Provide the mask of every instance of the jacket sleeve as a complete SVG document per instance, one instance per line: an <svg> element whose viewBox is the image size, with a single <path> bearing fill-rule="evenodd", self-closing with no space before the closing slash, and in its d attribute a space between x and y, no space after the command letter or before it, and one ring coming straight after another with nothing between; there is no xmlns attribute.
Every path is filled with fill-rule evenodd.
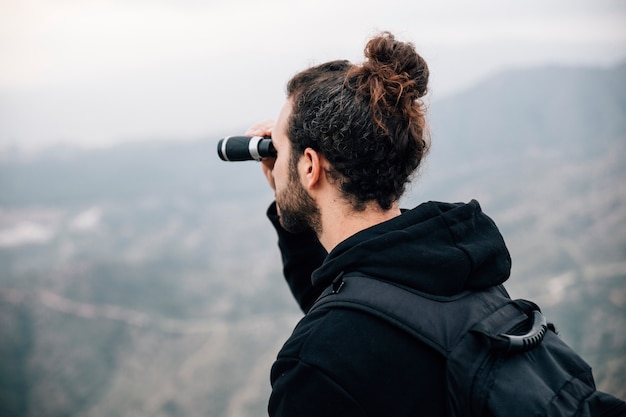
<svg viewBox="0 0 626 417"><path fill-rule="evenodd" d="M305 314L323 290L323 288L314 288L311 282L311 273L322 264L327 255L326 251L320 243L313 231L298 233L292 233L285 230L280 224L275 202L267 209L267 215L278 233L278 245L281 252L284 276L294 297Z"/></svg>

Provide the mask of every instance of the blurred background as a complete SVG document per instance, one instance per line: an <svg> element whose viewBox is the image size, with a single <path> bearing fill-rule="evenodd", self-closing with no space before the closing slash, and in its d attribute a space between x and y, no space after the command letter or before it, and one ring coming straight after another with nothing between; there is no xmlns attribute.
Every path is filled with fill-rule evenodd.
<svg viewBox="0 0 626 417"><path fill-rule="evenodd" d="M428 200L467 201L475 197L501 228L513 257L513 275L506 286L513 297L535 299L566 340L593 366L599 388L626 398L626 6L621 0L530 0L516 5L491 0L357 1L332 1L68 0L0 0L0 395L0 416L265 416L271 363L301 315L282 280L276 237L263 212L273 199L256 162L224 163L215 156L218 138L241 133L254 122L277 117L287 80L299 70L334 58L361 62L365 42L380 30L389 30L402 40L413 42L432 69L428 99L432 152L402 201L406 208Z"/></svg>

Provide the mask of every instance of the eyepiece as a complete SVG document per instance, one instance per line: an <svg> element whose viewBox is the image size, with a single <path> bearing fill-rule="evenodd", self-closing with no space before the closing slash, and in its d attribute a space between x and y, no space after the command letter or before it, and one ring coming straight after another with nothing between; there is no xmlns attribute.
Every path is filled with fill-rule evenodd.
<svg viewBox="0 0 626 417"><path fill-rule="evenodd" d="M264 158L276 156L276 151L272 144L271 138L256 136L230 136L219 140L217 147L217 151L220 158L225 161L239 161L260 160Z"/></svg>

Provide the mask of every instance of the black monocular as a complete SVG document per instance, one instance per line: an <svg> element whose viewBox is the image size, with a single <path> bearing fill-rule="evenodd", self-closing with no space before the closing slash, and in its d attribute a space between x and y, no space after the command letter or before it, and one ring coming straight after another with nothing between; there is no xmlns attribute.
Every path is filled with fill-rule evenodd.
<svg viewBox="0 0 626 417"><path fill-rule="evenodd" d="M239 161L260 160L264 158L272 157L276 157L276 151L272 143L271 138L258 136L230 136L219 140L217 147L217 151L220 158L225 161Z"/></svg>

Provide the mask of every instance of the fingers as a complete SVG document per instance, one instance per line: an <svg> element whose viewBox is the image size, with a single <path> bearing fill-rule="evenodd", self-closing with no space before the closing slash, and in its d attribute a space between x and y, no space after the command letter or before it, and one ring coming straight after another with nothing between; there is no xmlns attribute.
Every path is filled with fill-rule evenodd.
<svg viewBox="0 0 626 417"><path fill-rule="evenodd" d="M250 127L245 133L246 136L254 136L271 137L272 133L275 123L272 119L268 119L255 124ZM263 158L261 161L262 170L271 188L275 191L275 185L274 178L272 172L275 162L275 158Z"/></svg>
<svg viewBox="0 0 626 417"><path fill-rule="evenodd" d="M245 136L266 136L271 137L272 132L275 125L275 122L271 119L267 119L252 126L246 131Z"/></svg>

